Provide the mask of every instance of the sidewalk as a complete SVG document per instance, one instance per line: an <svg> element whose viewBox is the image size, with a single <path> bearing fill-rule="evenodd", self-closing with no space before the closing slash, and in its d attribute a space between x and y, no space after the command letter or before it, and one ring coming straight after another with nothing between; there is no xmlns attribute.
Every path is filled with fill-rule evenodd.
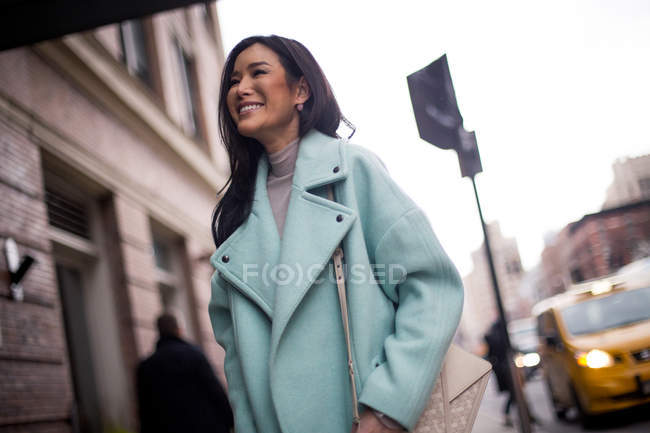
<svg viewBox="0 0 650 433"><path fill-rule="evenodd" d="M491 433L512 432L516 432L516 429L512 427L505 427L502 423L502 419L488 412L489 411L479 410L476 421L473 428L472 433Z"/></svg>
<svg viewBox="0 0 650 433"><path fill-rule="evenodd" d="M513 422L513 427L507 427L503 425L503 418L501 410L507 397L506 394L500 394L496 392L496 385L493 378L492 376L488 385L472 431L474 433L517 433L518 420L516 407L512 406L510 414ZM550 430L543 425L533 424L532 431L538 433L558 433L554 430Z"/></svg>
<svg viewBox="0 0 650 433"><path fill-rule="evenodd" d="M488 411L480 410L477 417L472 433L515 433L518 431L516 427L518 420L516 416L513 416L513 423L516 425L512 427L507 427L502 424L503 420L500 416L496 416ZM542 426L534 425L532 427L533 432L540 433L556 433L546 429Z"/></svg>

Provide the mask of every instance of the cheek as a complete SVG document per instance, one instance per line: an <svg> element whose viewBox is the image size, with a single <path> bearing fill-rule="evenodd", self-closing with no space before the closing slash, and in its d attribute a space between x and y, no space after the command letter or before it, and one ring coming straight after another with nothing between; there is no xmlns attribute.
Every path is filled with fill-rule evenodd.
<svg viewBox="0 0 650 433"><path fill-rule="evenodd" d="M293 110L293 106L290 92L285 83L278 83L269 91L273 96L270 101L273 109L274 114L283 118L290 114Z"/></svg>

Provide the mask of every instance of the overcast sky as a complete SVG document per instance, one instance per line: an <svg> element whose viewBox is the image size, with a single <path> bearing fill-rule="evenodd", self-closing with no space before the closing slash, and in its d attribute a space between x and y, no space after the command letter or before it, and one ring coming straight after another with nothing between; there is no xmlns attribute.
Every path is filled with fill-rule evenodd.
<svg viewBox="0 0 650 433"><path fill-rule="evenodd" d="M455 153L436 148L419 139L405 77L446 53L466 130L476 130L484 171L476 179L486 220L499 220L504 235L516 238L526 270L538 264L545 234L600 209L613 175L611 166L616 158L650 153L650 0L553 0L542 2L502 1L359 1L221 0L217 2L226 53L244 36L273 33L297 39L310 49L328 77L344 114L358 127L352 142L370 148L384 161L394 179L424 209L444 247L464 276L472 269L470 253L481 245L482 233L470 180L461 178Z"/></svg>

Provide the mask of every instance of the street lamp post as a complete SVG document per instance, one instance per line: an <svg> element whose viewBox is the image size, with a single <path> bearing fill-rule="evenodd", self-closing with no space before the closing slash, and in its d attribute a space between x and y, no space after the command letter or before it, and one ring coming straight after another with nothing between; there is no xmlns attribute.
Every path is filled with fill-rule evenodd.
<svg viewBox="0 0 650 433"><path fill-rule="evenodd" d="M513 384L513 390L520 421L521 433L531 433L530 414L523 390L523 384L521 378L513 361L514 357L506 323L506 314L504 310L497 279L491 250L487 228L483 216L474 176L471 176L472 183L482 227L487 258L494 292L495 299L499 313L501 327L501 331L505 337L503 341L506 343L506 349L509 373Z"/></svg>

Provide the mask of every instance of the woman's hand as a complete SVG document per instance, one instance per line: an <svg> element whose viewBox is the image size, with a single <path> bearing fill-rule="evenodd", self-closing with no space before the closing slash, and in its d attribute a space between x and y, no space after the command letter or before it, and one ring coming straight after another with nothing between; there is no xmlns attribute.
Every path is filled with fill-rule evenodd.
<svg viewBox="0 0 650 433"><path fill-rule="evenodd" d="M394 433L399 432L405 430L399 429L392 429L384 426L373 412L372 410L367 410L361 414L360 419L360 423L358 427L353 425L351 433Z"/></svg>

